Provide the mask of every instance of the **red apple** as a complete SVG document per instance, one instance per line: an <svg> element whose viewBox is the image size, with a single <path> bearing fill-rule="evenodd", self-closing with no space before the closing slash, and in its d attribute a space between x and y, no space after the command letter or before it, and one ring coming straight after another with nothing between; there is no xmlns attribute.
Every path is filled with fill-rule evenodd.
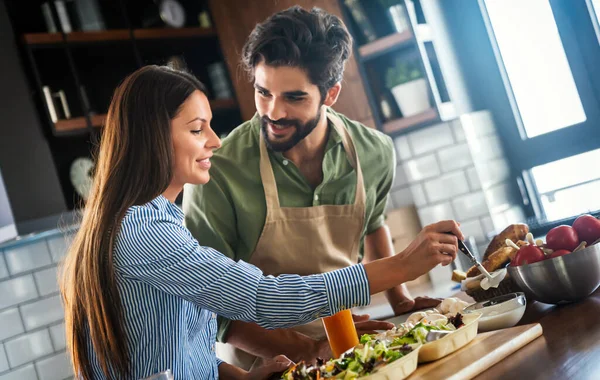
<svg viewBox="0 0 600 380"><path fill-rule="evenodd" d="M562 249L560 250L555 251L547 257L549 258L549 259L561 256L566 255L571 253L571 251L566 250Z"/></svg>
<svg viewBox="0 0 600 380"><path fill-rule="evenodd" d="M581 242L582 241L586 241L588 245L590 245L600 238L600 221L594 217L590 215L582 215L577 218L573 224L573 227L576 231Z"/></svg>
<svg viewBox="0 0 600 380"><path fill-rule="evenodd" d="M525 245L520 248L517 253L514 259L511 263L512 266L518 266L526 264L531 264L536 262L541 261L546 259L546 257L542 250L538 247L534 245Z"/></svg>
<svg viewBox="0 0 600 380"><path fill-rule="evenodd" d="M561 225L554 228L549 231L546 237L546 246L552 250L557 251L563 249L567 250L572 251L579 245L579 238L577 233L575 229L569 226L565 225Z"/></svg>

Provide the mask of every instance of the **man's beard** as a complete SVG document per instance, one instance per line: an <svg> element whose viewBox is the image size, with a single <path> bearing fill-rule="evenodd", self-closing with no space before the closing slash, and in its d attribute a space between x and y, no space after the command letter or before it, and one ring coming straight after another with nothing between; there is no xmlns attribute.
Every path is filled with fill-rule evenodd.
<svg viewBox="0 0 600 380"><path fill-rule="evenodd" d="M316 117L303 124L298 119L280 119L276 121L270 119L266 116L261 116L261 128L267 147L271 150L277 152L283 152L287 151L295 146L313 131L320 119L321 115L321 107L319 107ZM295 132L287 139L283 141L274 141L269 138L268 131L268 123L275 125L290 127L291 126L295 127Z"/></svg>

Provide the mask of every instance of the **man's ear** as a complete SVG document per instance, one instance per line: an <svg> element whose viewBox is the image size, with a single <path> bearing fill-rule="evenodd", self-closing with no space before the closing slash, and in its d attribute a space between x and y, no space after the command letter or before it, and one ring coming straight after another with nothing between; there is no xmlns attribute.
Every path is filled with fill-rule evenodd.
<svg viewBox="0 0 600 380"><path fill-rule="evenodd" d="M340 82L339 82L334 85L327 91L325 99L323 104L327 106L331 106L335 104L339 96L342 87Z"/></svg>

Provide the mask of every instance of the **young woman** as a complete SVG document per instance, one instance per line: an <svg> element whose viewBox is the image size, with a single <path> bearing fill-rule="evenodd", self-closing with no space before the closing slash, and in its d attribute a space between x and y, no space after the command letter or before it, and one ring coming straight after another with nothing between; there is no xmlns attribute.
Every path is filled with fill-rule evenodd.
<svg viewBox="0 0 600 380"><path fill-rule="evenodd" d="M216 313L228 318L255 322L266 328L290 327L330 315L353 305L367 305L374 294L415 278L439 264L447 265L456 257L457 237L443 233L450 232L462 239L462 235L455 221L445 221L426 227L406 250L392 257L323 274L303 277L295 275L265 276L255 267L242 261L234 262L214 250L200 245L183 225L183 213L174 203L185 183L202 184L209 181L210 157L221 142L210 126L212 115L203 85L191 75L165 67L147 66L130 75L115 91L101 141L93 187L79 230L66 257L61 282L65 311L67 342L75 373L85 379L141 379L170 368L177 379L236 378L258 379L285 368L290 363L284 356L259 369L247 372L218 360L215 355Z"/></svg>

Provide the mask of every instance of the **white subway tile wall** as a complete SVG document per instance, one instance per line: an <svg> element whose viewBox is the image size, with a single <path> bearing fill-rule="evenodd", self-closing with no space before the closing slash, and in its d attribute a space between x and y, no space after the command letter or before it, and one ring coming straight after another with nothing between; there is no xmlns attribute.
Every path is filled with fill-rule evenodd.
<svg viewBox="0 0 600 380"><path fill-rule="evenodd" d="M407 161L403 165L404 171L406 175L407 180L412 183L429 178L435 177L440 174L440 169L436 158L434 154L429 155Z"/></svg>
<svg viewBox="0 0 600 380"><path fill-rule="evenodd" d="M8 276L9 275L8 270L5 263L4 256L0 251L0 280Z"/></svg>
<svg viewBox="0 0 600 380"><path fill-rule="evenodd" d="M5 252L5 256L10 274L14 275L46 266L52 263L52 261L46 245L46 242L43 240L39 242L22 246L12 249L7 249Z"/></svg>
<svg viewBox="0 0 600 380"><path fill-rule="evenodd" d="M66 233L65 235L61 235L51 238L47 239L47 243L48 245L54 262L59 262L66 253L67 248L75 235L72 233Z"/></svg>
<svg viewBox="0 0 600 380"><path fill-rule="evenodd" d="M26 330L31 330L41 326L49 325L54 322L60 321L64 319L64 313L60 298L61 297L57 295L55 296L24 305L20 307Z"/></svg>
<svg viewBox="0 0 600 380"><path fill-rule="evenodd" d="M407 135L414 154L416 156L429 152L434 151L442 147L450 145L454 143L454 139L449 124L443 123L435 126L418 130Z"/></svg>
<svg viewBox="0 0 600 380"><path fill-rule="evenodd" d="M441 149L437 152L439 159L442 171L445 172L449 172L453 170L467 167L473 165L473 160L468 146L465 142L463 144Z"/></svg>
<svg viewBox="0 0 600 380"><path fill-rule="evenodd" d="M0 373L1 373L8 370L9 368L8 362L4 348L4 346L2 345L0 345Z"/></svg>
<svg viewBox="0 0 600 380"><path fill-rule="evenodd" d="M469 184L470 190L478 190L482 188L480 179L476 170L475 167L471 167L466 170L466 174Z"/></svg>
<svg viewBox="0 0 600 380"><path fill-rule="evenodd" d="M64 323L61 323L61 324L50 327L50 332L53 345L56 351L57 350L61 350L66 348L66 344L65 327Z"/></svg>
<svg viewBox="0 0 600 380"><path fill-rule="evenodd" d="M23 367L9 373L5 374L0 374L0 380L38 380L37 374L33 365L28 365Z"/></svg>
<svg viewBox="0 0 600 380"><path fill-rule="evenodd" d="M471 113L460 116L459 120L467 140L475 139L495 133L496 131L491 115L488 111L480 111Z"/></svg>
<svg viewBox="0 0 600 380"><path fill-rule="evenodd" d="M35 286L32 274L10 279L0 282L0 294L3 294L0 298L0 310L34 299L38 297L38 293Z"/></svg>
<svg viewBox="0 0 600 380"><path fill-rule="evenodd" d="M6 341L4 344L7 354L9 363L11 368L16 367L43 357L53 353L54 351L47 328L39 331L27 334L11 340Z"/></svg>
<svg viewBox="0 0 600 380"><path fill-rule="evenodd" d="M502 183L491 187L484 191L487 201L492 213L493 212L505 211L514 203L511 195L511 191L510 187L508 183Z"/></svg>
<svg viewBox="0 0 600 380"><path fill-rule="evenodd" d="M19 311L16 307L15 309L10 309L0 312L0 342L7 339L25 332Z"/></svg>
<svg viewBox="0 0 600 380"><path fill-rule="evenodd" d="M64 352L57 355L38 361L36 364L37 371L39 375L40 380L62 380L73 375L73 373L70 367L70 360Z"/></svg>
<svg viewBox="0 0 600 380"><path fill-rule="evenodd" d="M479 139L470 141L469 145L475 162L479 162L496 158L499 158L503 156L503 152L500 141L499 137L495 135L489 135L491 136L486 136Z"/></svg>
<svg viewBox="0 0 600 380"><path fill-rule="evenodd" d="M425 191L428 199L432 202L436 202L452 198L458 195L469 192L469 187L464 171L459 171L443 175L434 179L429 180L424 183Z"/></svg>
<svg viewBox="0 0 600 380"><path fill-rule="evenodd" d="M405 160L411 158L412 156L410 145L409 145L407 136L402 136L398 137L394 140L396 149L396 155L399 160Z"/></svg>
<svg viewBox="0 0 600 380"><path fill-rule="evenodd" d="M396 170L393 185L391 185L395 188L406 186L408 184L408 180L405 172L403 167L399 165L396 168Z"/></svg>
<svg viewBox="0 0 600 380"><path fill-rule="evenodd" d="M394 204L396 208L399 208L414 204L411 191L407 186L403 188L397 189L392 190L391 195Z"/></svg>
<svg viewBox="0 0 600 380"><path fill-rule="evenodd" d="M487 242L487 237L484 231L481 223L479 219L475 219L468 221L461 221L461 225L460 228L464 235L474 237L477 243Z"/></svg>
<svg viewBox="0 0 600 380"><path fill-rule="evenodd" d="M41 296L44 296L59 292L57 277L57 267L53 265L53 267L34 273L34 278Z"/></svg>
<svg viewBox="0 0 600 380"><path fill-rule="evenodd" d="M419 207L427 204L427 201L424 189L422 185L420 184L415 184L417 185L412 185L410 188L412 196L415 206Z"/></svg>
<svg viewBox="0 0 600 380"><path fill-rule="evenodd" d="M57 285L57 263L62 258L73 235L57 236L46 239L42 239L29 243L25 242L17 247L0 250L0 380L62 380L73 376L70 364L65 354L64 316Z"/></svg>
<svg viewBox="0 0 600 380"><path fill-rule="evenodd" d="M517 205L511 194L510 172L491 114L486 110L463 115L457 119L405 134L395 138L395 146L397 150L398 166L397 173L401 173L400 180L395 184L397 190L393 194L393 206L398 207L406 205L406 188L410 189L412 200L417 209L422 226L446 219L456 219L460 221L463 231L467 235L475 238L477 247L485 248L490 236L506 227L508 220L515 220L523 215L521 207ZM447 269L437 269L429 274L432 280L446 279Z"/></svg>
<svg viewBox="0 0 600 380"><path fill-rule="evenodd" d="M482 188L486 189L493 185L504 181L508 179L510 174L510 170L508 165L505 159L502 158L489 161L476 162L475 168L480 179Z"/></svg>
<svg viewBox="0 0 600 380"><path fill-rule="evenodd" d="M421 225L424 226L443 220L456 219L456 218L451 205L450 202L446 202L425 207L418 208L417 212L421 221Z"/></svg>
<svg viewBox="0 0 600 380"><path fill-rule="evenodd" d="M484 231L487 235L488 234L496 232L496 229L493 222L492 217L488 215L482 218L481 219L482 226Z"/></svg>
<svg viewBox="0 0 600 380"><path fill-rule="evenodd" d="M466 138L464 130L462 125L460 119L457 119L450 122L451 124L452 131L456 142L462 142L466 140Z"/></svg>
<svg viewBox="0 0 600 380"><path fill-rule="evenodd" d="M472 193L462 196L456 197L452 202L456 216L459 222L476 217L489 215L489 211L488 211L485 197L482 191Z"/></svg>

